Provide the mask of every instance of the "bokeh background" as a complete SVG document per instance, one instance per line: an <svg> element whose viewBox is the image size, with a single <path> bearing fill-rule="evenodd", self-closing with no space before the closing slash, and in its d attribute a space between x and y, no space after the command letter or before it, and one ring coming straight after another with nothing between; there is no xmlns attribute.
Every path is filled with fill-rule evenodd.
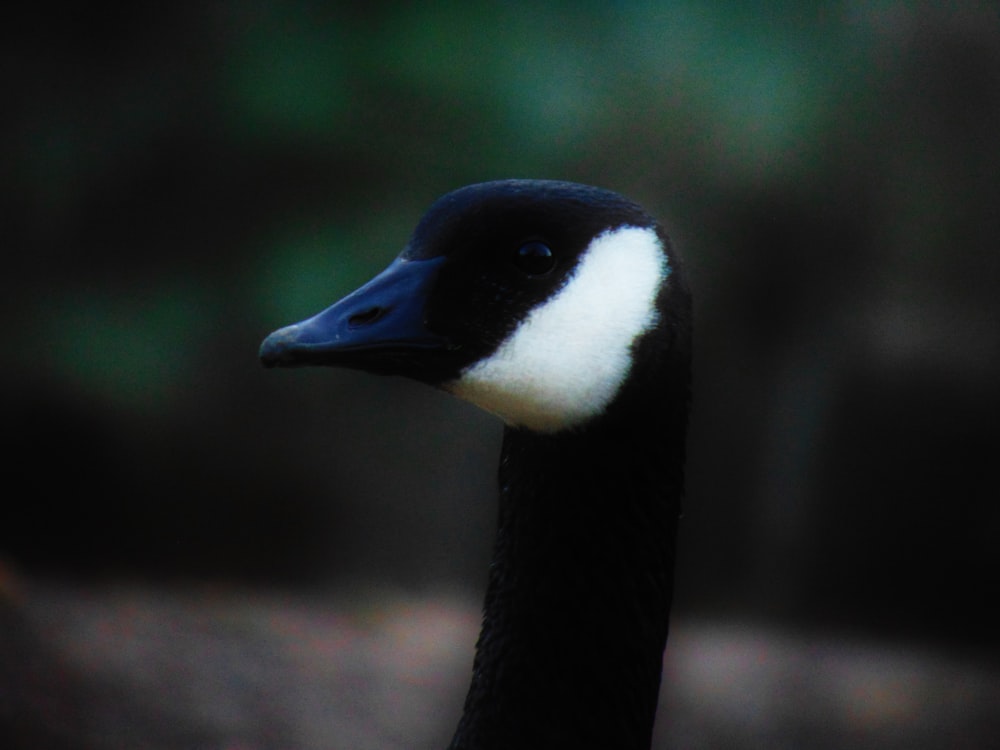
<svg viewBox="0 0 1000 750"><path fill-rule="evenodd" d="M696 299L695 387L687 497L678 571L676 661L668 666L658 747L984 747L997 736L1000 539L1000 16L991 3L817 2L334 3L279 0L154 6L18 4L1 25L0 185L4 340L0 372L4 496L0 527L0 728L13 748L443 747L460 708L494 525L493 483L501 426L468 406L408 383L337 371L263 371L255 355L264 334L319 310L388 264L434 197L467 183L509 176L560 178L601 185L634 197L662 219L685 259Z"/></svg>

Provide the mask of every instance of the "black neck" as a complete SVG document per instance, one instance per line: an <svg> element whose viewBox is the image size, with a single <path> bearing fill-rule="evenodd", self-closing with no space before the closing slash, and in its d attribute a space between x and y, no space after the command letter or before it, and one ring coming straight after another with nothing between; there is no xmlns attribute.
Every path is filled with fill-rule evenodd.
<svg viewBox="0 0 1000 750"><path fill-rule="evenodd" d="M501 456L499 526L471 685L462 718L451 746L452 750L594 748L624 750L649 750L671 602L675 536L681 495L685 407L673 414L674 429L649 431L649 414L641 421L646 429L637 434L634 420L604 420L583 431L546 435L507 429Z"/></svg>

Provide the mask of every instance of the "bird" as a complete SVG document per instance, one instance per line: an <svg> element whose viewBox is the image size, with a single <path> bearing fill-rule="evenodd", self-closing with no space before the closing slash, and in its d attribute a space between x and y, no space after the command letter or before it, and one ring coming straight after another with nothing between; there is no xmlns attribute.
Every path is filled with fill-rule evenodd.
<svg viewBox="0 0 1000 750"><path fill-rule="evenodd" d="M557 180L509 179L467 185L438 198L422 216L398 257L373 279L317 315L269 334L258 352L265 367L332 366L406 377L459 397L499 417L504 423L498 473L498 519L470 685L450 750L648 749L651 745L671 609L676 543L684 485L685 448L691 389L692 298L680 260L661 224L636 202L608 189Z"/></svg>

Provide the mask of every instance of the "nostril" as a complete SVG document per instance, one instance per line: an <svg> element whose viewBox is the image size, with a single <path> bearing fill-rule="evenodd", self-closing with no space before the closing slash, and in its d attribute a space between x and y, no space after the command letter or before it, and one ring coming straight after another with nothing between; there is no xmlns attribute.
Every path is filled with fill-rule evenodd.
<svg viewBox="0 0 1000 750"><path fill-rule="evenodd" d="M348 327L355 328L371 324L383 316L385 309L377 306L353 315L348 318Z"/></svg>

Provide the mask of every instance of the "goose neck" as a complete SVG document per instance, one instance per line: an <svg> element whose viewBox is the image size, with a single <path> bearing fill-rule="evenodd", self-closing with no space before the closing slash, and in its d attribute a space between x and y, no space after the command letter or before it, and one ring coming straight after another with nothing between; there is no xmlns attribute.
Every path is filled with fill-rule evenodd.
<svg viewBox="0 0 1000 750"><path fill-rule="evenodd" d="M678 482L667 446L621 440L612 432L597 431L547 435L508 429L501 456L499 523L472 683L452 749L509 748L596 748L649 749L671 601Z"/></svg>

